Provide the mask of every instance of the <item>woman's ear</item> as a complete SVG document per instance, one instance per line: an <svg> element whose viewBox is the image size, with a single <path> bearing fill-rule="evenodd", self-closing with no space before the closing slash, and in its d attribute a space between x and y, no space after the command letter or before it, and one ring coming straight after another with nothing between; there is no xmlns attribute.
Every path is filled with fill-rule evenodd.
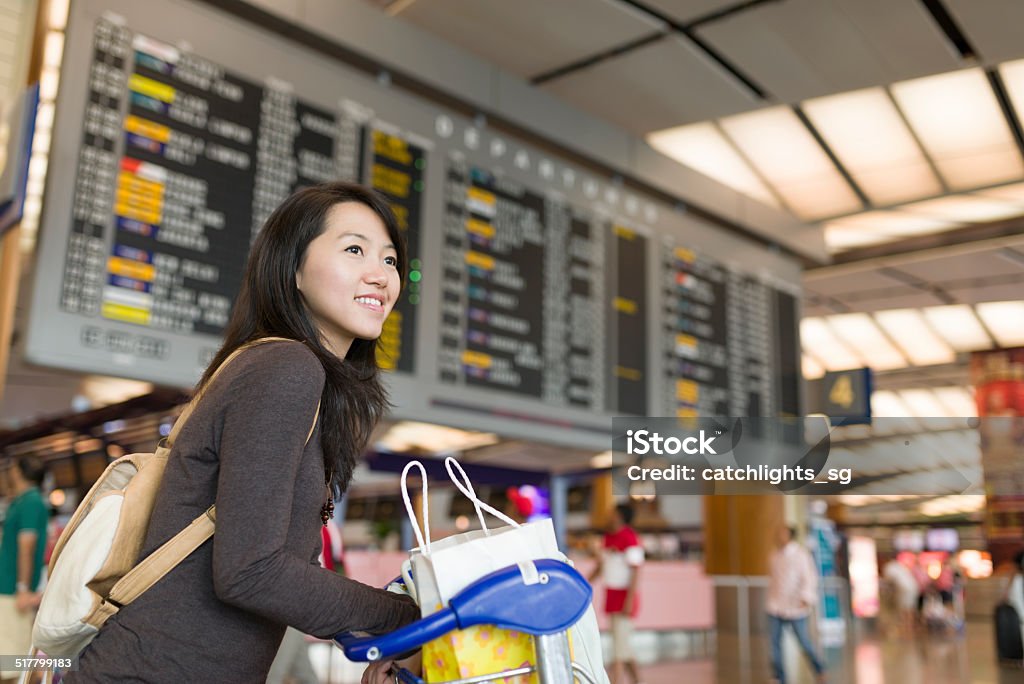
<svg viewBox="0 0 1024 684"><path fill-rule="evenodd" d="M301 271L297 271L295 274L295 286L300 293L302 291L301 280Z"/></svg>

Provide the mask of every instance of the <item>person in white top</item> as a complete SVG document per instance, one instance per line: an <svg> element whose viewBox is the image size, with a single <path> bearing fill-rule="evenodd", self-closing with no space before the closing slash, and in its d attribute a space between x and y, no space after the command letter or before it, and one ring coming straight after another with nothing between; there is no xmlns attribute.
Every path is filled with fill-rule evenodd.
<svg viewBox="0 0 1024 684"><path fill-rule="evenodd" d="M598 577L602 577L606 590L604 610L611 618L613 643L612 671L614 684L624 684L626 671L634 684L640 684L639 676L631 643L634 627L633 620L639 609L638 585L640 569L644 561L644 549L637 534L631 526L634 510L627 504L621 504L612 511L609 532L605 534L597 565L588 579L591 584Z"/></svg>
<svg viewBox="0 0 1024 684"><path fill-rule="evenodd" d="M777 531L777 549L772 555L770 561L770 577L766 604L771 647L771 658L774 677L781 684L785 684L782 650L782 635L785 625L791 627L815 671L818 682L824 682L824 665L811 642L808 627L808 616L817 602L818 578L810 552L794 540L794 529L783 526Z"/></svg>
<svg viewBox="0 0 1024 684"><path fill-rule="evenodd" d="M920 593L918 583L911 569L905 565L897 558L893 558L883 568L883 578L892 607L897 616L900 632L906 636L912 635L914 631L916 608L918 597Z"/></svg>

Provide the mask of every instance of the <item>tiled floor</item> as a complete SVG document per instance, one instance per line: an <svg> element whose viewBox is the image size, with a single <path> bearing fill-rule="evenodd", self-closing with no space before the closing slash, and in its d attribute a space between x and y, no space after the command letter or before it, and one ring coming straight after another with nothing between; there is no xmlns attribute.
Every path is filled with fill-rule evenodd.
<svg viewBox="0 0 1024 684"><path fill-rule="evenodd" d="M1024 684L1024 670L998 667L994 651L992 627L990 623L968 623L966 634L956 636L924 636L884 639L864 635L856 644L824 650L829 668L827 682L834 684ZM766 639L754 637L749 658L741 658L736 638L720 634L716 655L707 658L645 665L640 669L644 684L669 684L715 682L726 684L759 684L771 681L768 667ZM791 644L787 651L788 684L809 684L814 681L810 668Z"/></svg>
<svg viewBox="0 0 1024 684"><path fill-rule="evenodd" d="M884 638L866 634L842 647L823 650L829 669L826 680L831 684L1024 684L1024 669L998 667L994 651L992 625L987 622L969 622L965 634L948 636L924 635L911 638ZM756 636L751 638L748 656L743 657L739 640L733 635L721 634L706 645L701 641L696 644L699 648L669 647L670 652L688 651L705 654L681 660L667 660L651 663L653 651L639 634L638 657L649 663L640 666L643 684L766 684L771 681L768 665L766 638ZM331 681L346 684L359 681L363 667L344 660L339 651L325 644L314 644L309 653L323 682ZM792 642L786 642L788 684L810 684L815 681L810 669ZM331 678L327 677L327 654L331 656Z"/></svg>

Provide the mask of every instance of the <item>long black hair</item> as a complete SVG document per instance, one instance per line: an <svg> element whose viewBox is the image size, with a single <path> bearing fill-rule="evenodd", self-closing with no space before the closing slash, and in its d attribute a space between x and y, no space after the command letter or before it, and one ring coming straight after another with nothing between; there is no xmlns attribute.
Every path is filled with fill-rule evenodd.
<svg viewBox="0 0 1024 684"><path fill-rule="evenodd" d="M225 340L198 384L197 391L203 388L217 369L235 349L258 338L276 336L302 341L317 356L325 370L326 380L322 395L319 421L325 469L331 475L329 484L336 498L347 489L358 457L367 444L373 430L390 405L382 383L376 358L377 340L354 339L343 360L328 350L296 285L296 278L309 244L324 231L328 213L334 205L355 201L368 207L380 217L397 252L400 287L405 285L408 264L406 242L388 202L375 191L355 183L329 182L299 190L282 203L269 217L252 245L240 290L225 332Z"/></svg>

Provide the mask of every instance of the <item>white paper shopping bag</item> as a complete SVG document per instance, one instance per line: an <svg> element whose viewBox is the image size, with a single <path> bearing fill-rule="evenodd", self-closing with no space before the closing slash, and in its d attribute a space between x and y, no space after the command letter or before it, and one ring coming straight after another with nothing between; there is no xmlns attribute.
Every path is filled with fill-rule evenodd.
<svg viewBox="0 0 1024 684"><path fill-rule="evenodd" d="M418 600L424 617L444 607L452 597L477 580L493 572L523 561L550 559L571 563L558 547L551 519L520 524L479 499L468 476L456 460L450 457L444 463L453 483L474 504L482 529L455 535L436 541L429 540L429 527L425 525L426 536L420 534L405 483L406 474L412 465L407 466L402 479L403 497L420 546L412 551L410 559L403 568L407 583L415 585ZM603 665L600 636L594 610L592 605L570 631L575 660L585 666L599 684L607 684L608 678ZM488 527L485 512L506 523L501 528ZM425 522L428 516L426 485L424 483L422 516ZM422 465L416 463L425 477Z"/></svg>

